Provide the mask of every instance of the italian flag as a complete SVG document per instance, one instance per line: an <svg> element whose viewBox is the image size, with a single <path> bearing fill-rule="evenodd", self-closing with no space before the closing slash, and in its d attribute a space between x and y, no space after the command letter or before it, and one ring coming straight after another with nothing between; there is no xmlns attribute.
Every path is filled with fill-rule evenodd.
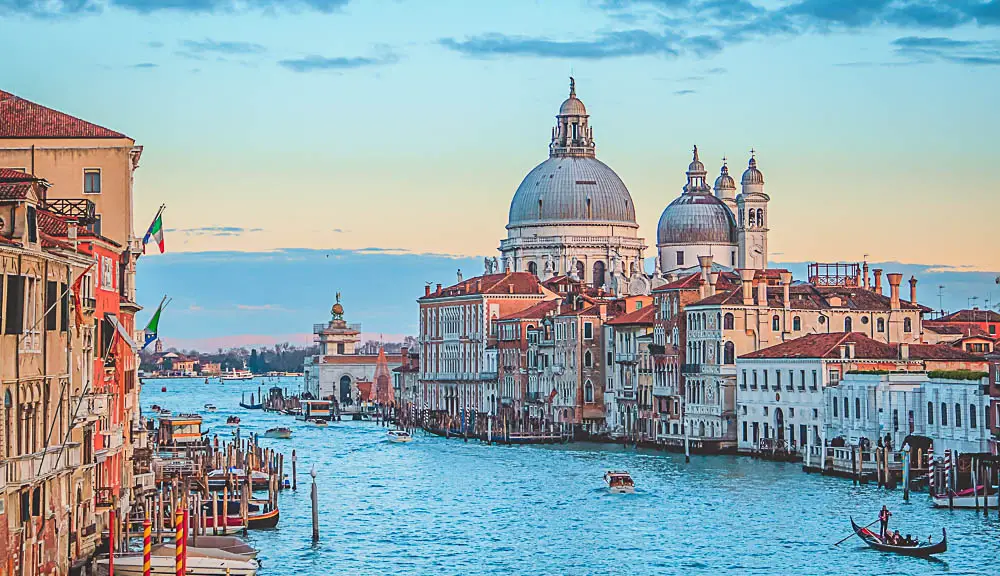
<svg viewBox="0 0 1000 576"><path fill-rule="evenodd" d="M146 233L143 239L143 253L145 253L145 247L152 237L156 242L159 248L160 253L164 253L164 239L162 225L162 212L165 206L161 206L157 214Z"/></svg>

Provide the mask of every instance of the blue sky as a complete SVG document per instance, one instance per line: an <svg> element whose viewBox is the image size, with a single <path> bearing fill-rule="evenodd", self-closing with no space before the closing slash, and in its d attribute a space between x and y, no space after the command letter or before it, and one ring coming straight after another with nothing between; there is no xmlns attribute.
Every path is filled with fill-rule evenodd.
<svg viewBox="0 0 1000 576"><path fill-rule="evenodd" d="M600 158L616 170L632 192L642 235L653 245L659 212L680 192L692 144L698 144L709 170L717 171L723 155L739 170L754 147L772 199L770 211L772 261L896 261L984 273L1000 269L993 222L1000 207L995 162L1000 155L1000 118L994 102L1000 87L1000 0L559 0L533 1L297 0L0 0L0 46L15 57L0 60L0 88L128 134L146 147L136 179L137 233L163 202L169 252L255 253L266 260L273 250L338 250L369 259L371 247L402 250L450 280L453 261L425 260L420 254L441 254L478 261L494 253L504 228L510 198L524 174L545 158L553 118L572 74L591 115ZM213 336L254 333L236 322L201 325L192 317L182 332ZM205 290L198 274L176 267L170 279L192 302ZM411 306L411 313L376 328L395 333L412 324L412 289L387 297ZM249 320L268 333L286 329L262 316ZM141 279L147 305L165 291ZM234 284L227 305L242 304L246 287ZM175 261L147 255L150 270ZM367 265L367 279L382 269L377 258Z"/></svg>

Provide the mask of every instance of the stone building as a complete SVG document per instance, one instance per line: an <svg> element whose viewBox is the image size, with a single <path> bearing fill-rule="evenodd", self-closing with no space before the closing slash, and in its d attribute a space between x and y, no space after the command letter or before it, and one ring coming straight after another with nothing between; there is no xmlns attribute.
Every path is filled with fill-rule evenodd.
<svg viewBox="0 0 1000 576"><path fill-rule="evenodd" d="M606 422L612 435L647 441L655 439L656 431L655 422L660 416L653 417L653 359L650 349L653 339L655 308L649 304L617 316L607 322L606 339L606 351L608 366L608 388L605 393Z"/></svg>

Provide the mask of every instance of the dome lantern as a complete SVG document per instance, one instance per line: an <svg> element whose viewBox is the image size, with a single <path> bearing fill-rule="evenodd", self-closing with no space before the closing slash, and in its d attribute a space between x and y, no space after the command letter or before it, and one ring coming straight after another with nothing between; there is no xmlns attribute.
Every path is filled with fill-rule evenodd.
<svg viewBox="0 0 1000 576"><path fill-rule="evenodd" d="M687 183L682 191L686 194L701 193L710 193L711 191L706 181L707 175L704 165L700 160L696 144L693 150L693 158L686 173L687 177Z"/></svg>
<svg viewBox="0 0 1000 576"><path fill-rule="evenodd" d="M575 79L570 76L570 91L569 96L562 104L556 117L557 123L552 132L552 138L550 144L550 157L565 157L569 156L580 157L595 157L596 155L592 129L589 125L589 117L585 106L581 100L577 98L575 87Z"/></svg>

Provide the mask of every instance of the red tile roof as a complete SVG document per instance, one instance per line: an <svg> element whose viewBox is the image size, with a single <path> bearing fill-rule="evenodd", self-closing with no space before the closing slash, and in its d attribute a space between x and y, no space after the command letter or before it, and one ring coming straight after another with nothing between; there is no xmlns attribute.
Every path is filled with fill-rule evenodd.
<svg viewBox="0 0 1000 576"><path fill-rule="evenodd" d="M8 183L0 182L0 200L22 200L27 197L32 185L31 182L20 182Z"/></svg>
<svg viewBox="0 0 1000 576"><path fill-rule="evenodd" d="M128 138L122 134L24 99L0 90L0 138Z"/></svg>
<svg viewBox="0 0 1000 576"><path fill-rule="evenodd" d="M556 299L540 302L521 311L512 313L498 319L499 321L518 320L534 320L543 318L551 312L555 311L559 303Z"/></svg>
<svg viewBox="0 0 1000 576"><path fill-rule="evenodd" d="M0 182L23 182L36 180L36 178L29 174L22 171L8 168L0 168Z"/></svg>
<svg viewBox="0 0 1000 576"><path fill-rule="evenodd" d="M889 344L876 341L860 333L854 332L848 333L840 332L836 333L811 334L754 352L742 355L739 359L768 359L815 358L836 359L841 357L839 345L851 343L855 346L854 359L861 360L900 360L899 343ZM909 360L941 360L976 361L982 358L945 344L909 344Z"/></svg>
<svg viewBox="0 0 1000 576"><path fill-rule="evenodd" d="M615 326L640 325L644 325L653 326L655 315L655 307L651 305L617 316L606 323Z"/></svg>
<svg viewBox="0 0 1000 576"><path fill-rule="evenodd" d="M542 288L536 276L528 272L509 272L511 273L486 275L470 278L449 287L440 289L420 298L421 300L479 294L495 295L506 294L542 294Z"/></svg>
<svg viewBox="0 0 1000 576"><path fill-rule="evenodd" d="M859 287L829 286L816 286L804 283L791 284L789 290L792 309L819 310L836 309L875 311L887 311L891 309L891 301L890 297ZM712 305L724 305L737 306L742 305L742 289L738 286L731 290L713 295L688 305L689 306ZM783 286L768 286L767 291L768 305L773 308L780 308L784 306ZM901 299L900 308L904 310L919 310L930 311L925 307ZM840 298L842 303L838 306L834 306L831 301L835 297ZM751 294L756 298L757 289L755 285Z"/></svg>
<svg viewBox="0 0 1000 576"><path fill-rule="evenodd" d="M991 310L965 309L935 319L934 322L965 323L1000 322L1000 313Z"/></svg>

